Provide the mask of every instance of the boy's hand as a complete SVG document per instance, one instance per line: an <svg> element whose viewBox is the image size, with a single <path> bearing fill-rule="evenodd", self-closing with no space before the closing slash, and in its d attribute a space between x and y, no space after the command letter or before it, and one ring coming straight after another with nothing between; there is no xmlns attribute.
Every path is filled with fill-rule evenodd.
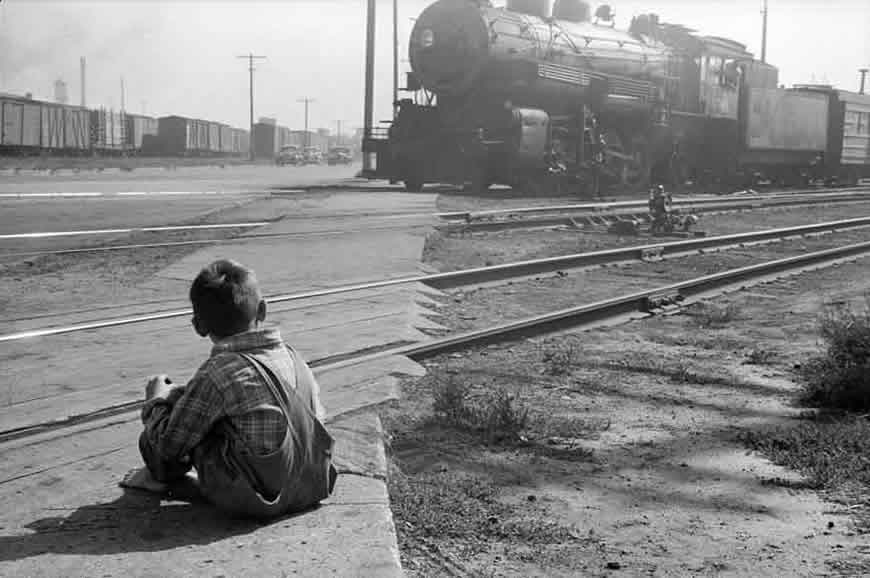
<svg viewBox="0 0 870 578"><path fill-rule="evenodd" d="M145 397L146 401L156 398L166 398L174 388L179 386L174 385L167 375L158 375L149 378L145 390Z"/></svg>

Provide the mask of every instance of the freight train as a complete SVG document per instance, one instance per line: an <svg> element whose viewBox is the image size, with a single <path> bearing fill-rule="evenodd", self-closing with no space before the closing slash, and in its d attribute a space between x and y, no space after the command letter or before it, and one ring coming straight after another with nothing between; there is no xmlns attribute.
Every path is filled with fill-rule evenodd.
<svg viewBox="0 0 870 578"><path fill-rule="evenodd" d="M439 0L427 7L416 21L408 44L411 69L405 91L412 96L396 102L397 116L387 129L367 134L363 150L373 161L365 176L403 182L408 190L419 190L425 182L470 183L479 191L496 182L533 190L567 182L578 190L599 190L602 183L635 189L656 183L719 183L730 185L774 181L788 184L820 179L830 183L849 183L870 176L870 96L822 86L778 87L778 68L756 60L743 44L725 38L698 35L686 27L662 22L653 13L636 16L627 30L616 29L610 6L601 4L593 15L589 3L577 0L508 0L504 8L485 0Z"/></svg>
<svg viewBox="0 0 870 578"><path fill-rule="evenodd" d="M101 155L198 156L240 156L248 154L250 144L249 131L234 128L221 123L175 116L156 118L141 115L40 101L17 96L0 94L0 154L15 155L49 154L71 156Z"/></svg>

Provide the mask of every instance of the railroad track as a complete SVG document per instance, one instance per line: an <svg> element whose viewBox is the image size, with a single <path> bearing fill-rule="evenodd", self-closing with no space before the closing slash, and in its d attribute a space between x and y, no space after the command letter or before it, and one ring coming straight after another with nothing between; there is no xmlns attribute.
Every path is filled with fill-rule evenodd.
<svg viewBox="0 0 870 578"><path fill-rule="evenodd" d="M407 284L420 283L439 289L489 284L580 268L677 257L701 251L721 249L741 245L772 241L795 237L860 228L870 226L870 217L858 218L752 232L625 247L517 262L465 270L397 278L298 293L276 294L265 297L271 305L312 299ZM143 323L189 316L192 310L187 308L156 312L150 314L128 316L1 334L0 343Z"/></svg>
<svg viewBox="0 0 870 578"><path fill-rule="evenodd" d="M241 236L105 245L93 245L55 249L0 252L0 258L11 259L55 255L212 245L255 241L264 239L293 238L345 235L365 231L385 231L405 228L407 219L432 217L443 221L441 228L449 232L489 232L519 229L567 226L608 225L620 220L632 219L644 222L649 219L646 200L623 201L518 208L473 212L446 212L431 214L387 213L365 213L345 215L349 217L374 217L385 220L382 225L364 228L350 228L300 232L266 233L245 232ZM870 202L870 189L865 188L833 189L825 193L813 192L773 193L762 195L750 195L724 199L720 197L693 197L674 200L674 207L681 211L706 213L839 203L853 203ZM267 221L82 230L33 232L0 235L0 242L44 239L79 238L148 233L169 234L199 232L213 230L253 230L273 223L278 220ZM333 219L337 215L326 215ZM286 217L285 222L294 218Z"/></svg>
<svg viewBox="0 0 870 578"><path fill-rule="evenodd" d="M378 351L311 360L312 367L322 370L331 370L385 357L400 355L419 361L436 355L492 343L650 315L663 308L676 307L727 290L863 256L870 253L870 242L863 242L741 267L527 318L516 321L416 343L388 346ZM312 298L410 283L423 283L438 288L477 286L582 267L663 258L722 248L870 226L870 217L742 234L622 248L469 270L401 278L297 294L269 296L270 303L304 300ZM137 400L50 422L0 431L0 443L93 422L135 411L143 404ZM0 343L44 336L104 328L189 315L189 310L176 310L135 317L105 320L63 327L54 327L0 336Z"/></svg>
<svg viewBox="0 0 870 578"><path fill-rule="evenodd" d="M634 220L645 222L649 220L647 200L636 200L605 203L547 206L474 212L441 213L440 217L446 221L442 228L448 232L470 233L477 232L493 232L517 229L546 228L565 226L580 227L590 225L608 225L621 220ZM732 198L678 198L673 200L673 208L680 213L712 213L832 204L861 203L870 202L870 191L863 189L825 193L781 193L759 196L743 196Z"/></svg>
<svg viewBox="0 0 870 578"><path fill-rule="evenodd" d="M446 220L477 220L522 214L562 213L566 212L612 210L623 208L631 208L646 207L647 200L643 198L620 201L600 201L575 204L555 205L545 205L526 207L473 211L442 212L437 215ZM831 198L838 195L870 195L870 186L857 186L855 187L832 188L822 191L815 189L805 189L789 191L777 191L765 193L753 193L722 195L712 195L688 197L678 197L674 199L675 204L699 204L741 200L745 201L754 199L759 200L779 198Z"/></svg>

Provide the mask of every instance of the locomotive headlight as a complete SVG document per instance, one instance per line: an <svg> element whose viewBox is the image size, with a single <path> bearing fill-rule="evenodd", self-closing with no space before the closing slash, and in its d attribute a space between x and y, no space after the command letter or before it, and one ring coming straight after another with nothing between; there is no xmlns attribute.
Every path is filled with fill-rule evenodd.
<svg viewBox="0 0 870 578"><path fill-rule="evenodd" d="M424 29L421 35L421 44L423 48L431 48L434 44L435 40L434 36L434 32L430 29Z"/></svg>

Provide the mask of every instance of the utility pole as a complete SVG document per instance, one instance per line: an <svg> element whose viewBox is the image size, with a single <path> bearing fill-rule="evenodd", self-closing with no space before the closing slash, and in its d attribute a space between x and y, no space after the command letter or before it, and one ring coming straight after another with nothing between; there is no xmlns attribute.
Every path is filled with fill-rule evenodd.
<svg viewBox="0 0 870 578"><path fill-rule="evenodd" d="M865 82L867 74L870 69L866 68L860 68L859 71L861 75L859 94L865 94Z"/></svg>
<svg viewBox="0 0 870 578"><path fill-rule="evenodd" d="M341 145L342 135L342 122L341 120L337 120L337 130L336 145L339 146Z"/></svg>
<svg viewBox="0 0 870 578"><path fill-rule="evenodd" d="M254 96L253 85L254 61L258 59L265 59L265 56L257 56L252 53L246 55L237 56L237 58L247 59L249 62L250 86L250 131L249 135L250 143L249 147L250 159L252 162L254 159Z"/></svg>
<svg viewBox="0 0 870 578"><path fill-rule="evenodd" d="M6 35L7 23L6 4L0 2L0 33L4 36ZM0 89L5 89L7 81L6 70L6 65L2 62L0 62Z"/></svg>
<svg viewBox="0 0 870 578"><path fill-rule="evenodd" d="M86 104L86 60L83 55L80 59L80 72L81 94L81 99L80 106L85 108Z"/></svg>
<svg viewBox="0 0 870 578"><path fill-rule="evenodd" d="M768 0L763 0L763 8L762 12L763 16L762 42L761 51L761 62L766 63L766 55L767 33L768 9Z"/></svg>
<svg viewBox="0 0 870 578"><path fill-rule="evenodd" d="M310 146L309 124L309 104L317 101L315 99L307 98L297 100L297 102L305 104L305 146L308 147Z"/></svg>
<svg viewBox="0 0 870 578"><path fill-rule="evenodd" d="M393 61L393 118L395 119L398 112L398 106L399 68L399 46L398 23L398 0L393 0L393 46L394 50Z"/></svg>
<svg viewBox="0 0 870 578"><path fill-rule="evenodd" d="M121 98L120 103L121 101L120 109L122 113L124 112L125 108L125 85L123 76L122 75L120 79L121 93Z"/></svg>
<svg viewBox="0 0 870 578"><path fill-rule="evenodd" d="M375 37L376 15L376 0L368 0L367 5L366 63L365 78L364 136L364 142L372 137L373 117L374 68ZM364 143L363 172L369 172L374 169L372 161L371 151L367 151Z"/></svg>

